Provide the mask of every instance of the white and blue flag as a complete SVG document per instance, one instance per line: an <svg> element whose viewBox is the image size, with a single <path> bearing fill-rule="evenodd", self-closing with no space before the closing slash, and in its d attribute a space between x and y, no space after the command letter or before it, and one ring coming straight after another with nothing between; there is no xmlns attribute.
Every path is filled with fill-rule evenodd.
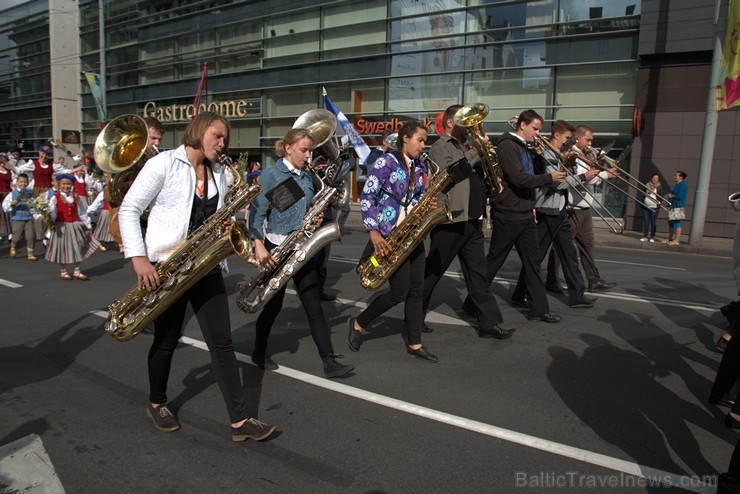
<svg viewBox="0 0 740 494"><path fill-rule="evenodd" d="M336 116L338 124L341 128L344 134L348 137L350 142L360 159L360 162L363 163L371 152L369 148L352 124L343 113L332 103L327 94L326 90L322 88L326 109L330 111Z"/></svg>

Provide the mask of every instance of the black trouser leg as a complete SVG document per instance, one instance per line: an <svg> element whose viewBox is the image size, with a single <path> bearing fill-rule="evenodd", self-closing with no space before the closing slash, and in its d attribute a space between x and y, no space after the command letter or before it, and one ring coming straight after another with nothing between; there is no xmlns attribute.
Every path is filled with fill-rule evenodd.
<svg viewBox="0 0 740 494"><path fill-rule="evenodd" d="M515 244L525 272L525 280L528 293L532 296L529 302L530 313L534 315L542 315L549 312L549 306L544 285L540 276L539 269L539 264L540 258L537 227L534 218L530 218L521 227L521 231L516 240Z"/></svg>
<svg viewBox="0 0 740 494"><path fill-rule="evenodd" d="M408 345L421 343L422 301L424 286L424 245L420 243L389 279L390 290L377 297L363 312L358 315L356 320L360 327L365 328L375 319L397 304L405 301L405 325L402 334Z"/></svg>
<svg viewBox="0 0 740 494"><path fill-rule="evenodd" d="M150 402L159 404L167 402L166 391L173 353L181 334L187 303L191 303L210 353L213 373L220 389L232 424L248 417L244 395L233 346L225 285L220 271L216 268L201 279L190 290L167 309L155 322L155 336L149 354L148 361L150 384Z"/></svg>
<svg viewBox="0 0 740 494"><path fill-rule="evenodd" d="M556 228L552 224L551 217L543 214L537 214L537 221L538 247L540 258L537 265L541 267L542 258L547 252L550 247ZM527 295L531 298L525 282L525 270L523 265L519 274L518 280L512 295L512 300L522 300Z"/></svg>
<svg viewBox="0 0 740 494"><path fill-rule="evenodd" d="M466 240L459 251L458 256L469 297L475 309L480 328L488 329L504 321L496 300L490 289L490 284L486 280L484 249L484 237L481 227L481 220L467 221L466 228L470 233L465 236Z"/></svg>
<svg viewBox="0 0 740 494"><path fill-rule="evenodd" d="M573 305L583 298L586 289L584 280L578 264L578 255L576 247L574 243L569 221L565 213L561 213L558 217L554 217L550 227L555 229L552 233L553 245L558 257L563 260L562 265L565 280L568 287L569 299L569 304Z"/></svg>
<svg viewBox="0 0 740 494"><path fill-rule="evenodd" d="M321 357L333 354L329 329L321 305L318 286L318 278L315 257L305 263L292 277L304 310L307 316L310 330L315 343ZM275 320L282 309L286 289L284 285L265 305L259 315L256 322L255 351L266 353L269 336ZM267 240L264 245L270 250L276 246Z"/></svg>
<svg viewBox="0 0 740 494"><path fill-rule="evenodd" d="M320 357L326 357L334 354L330 336L330 330L323 312L319 291L319 283L315 257L308 260L304 266L296 273L294 274L293 279L304 310L308 319L309 327Z"/></svg>
<svg viewBox="0 0 740 494"><path fill-rule="evenodd" d="M572 216L570 217L571 225L573 230L574 240L580 254L581 263L584 269L585 274L589 284L594 284L600 280L600 275L595 263L593 255L594 234L593 233L593 221L590 209L574 209Z"/></svg>
<svg viewBox="0 0 740 494"><path fill-rule="evenodd" d="M231 334L231 328L226 290L220 268L216 268L197 283L189 292L190 301L201 328L202 333L209 350L213 372L227 408L231 422L236 423L248 417L245 395L239 374L239 366L235 356L234 348Z"/></svg>
<svg viewBox="0 0 740 494"><path fill-rule="evenodd" d="M440 225L434 228L430 234L430 248L425 263L425 271L423 301L423 314L426 315L432 295L436 286L441 279L459 250L459 243L465 241L464 234L464 222Z"/></svg>

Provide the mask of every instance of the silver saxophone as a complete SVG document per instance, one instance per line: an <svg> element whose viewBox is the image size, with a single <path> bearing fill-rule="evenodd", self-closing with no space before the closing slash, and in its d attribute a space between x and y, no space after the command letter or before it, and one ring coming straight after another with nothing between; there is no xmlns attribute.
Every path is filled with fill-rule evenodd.
<svg viewBox="0 0 740 494"><path fill-rule="evenodd" d="M317 228L316 220L319 214L333 206L340 210L350 197L348 180L344 179L344 187L340 189L327 184L313 173L321 188L314 197L314 201L304 217L300 227L289 235L285 241L271 250L270 254L276 262L274 269L267 266L260 266L250 279L236 284L236 301L238 308L244 312L253 313L260 311L269 300L286 285L293 275L305 265L309 260L329 243L341 237L337 213L332 222ZM325 179L329 178L335 170L331 165L327 170Z"/></svg>

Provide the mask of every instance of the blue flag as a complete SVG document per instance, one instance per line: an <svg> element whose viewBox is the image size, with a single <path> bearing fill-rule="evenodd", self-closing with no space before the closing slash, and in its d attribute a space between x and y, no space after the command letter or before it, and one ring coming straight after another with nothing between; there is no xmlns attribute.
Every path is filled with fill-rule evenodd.
<svg viewBox="0 0 740 494"><path fill-rule="evenodd" d="M354 148L361 161L359 162L364 162L370 153L370 149L356 130L352 124L342 112L330 100L325 90L323 92L326 109L332 112L336 116L338 124L342 129L343 133L348 137L350 142Z"/></svg>

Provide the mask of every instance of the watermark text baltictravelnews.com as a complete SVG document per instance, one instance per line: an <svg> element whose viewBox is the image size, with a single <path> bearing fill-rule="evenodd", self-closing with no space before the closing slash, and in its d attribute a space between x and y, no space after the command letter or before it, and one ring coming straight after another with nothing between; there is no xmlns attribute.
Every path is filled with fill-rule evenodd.
<svg viewBox="0 0 740 494"><path fill-rule="evenodd" d="M624 473L604 474L584 474L576 471L560 472L544 472L532 473L517 471L515 475L515 487L520 488L592 488L596 489L611 488L649 487L653 486L674 487L697 487L702 486L717 487L717 475L668 476L637 476Z"/></svg>

